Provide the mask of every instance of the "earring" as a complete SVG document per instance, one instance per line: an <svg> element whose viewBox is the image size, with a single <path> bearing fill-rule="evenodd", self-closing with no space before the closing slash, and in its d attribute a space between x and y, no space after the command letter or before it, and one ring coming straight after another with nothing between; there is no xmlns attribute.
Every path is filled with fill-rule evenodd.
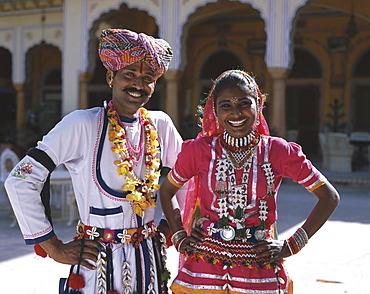
<svg viewBox="0 0 370 294"><path fill-rule="evenodd" d="M256 102L257 106L256 104L257 113L257 117L254 124L257 126L260 124L260 119L259 119L261 108L260 110L260 105L258 97Z"/></svg>
<svg viewBox="0 0 370 294"><path fill-rule="evenodd" d="M112 76L108 84L111 89L113 86L113 79L114 79Z"/></svg>
<svg viewBox="0 0 370 294"><path fill-rule="evenodd" d="M259 116L259 112L258 115L256 119L254 124L257 126L260 124Z"/></svg>

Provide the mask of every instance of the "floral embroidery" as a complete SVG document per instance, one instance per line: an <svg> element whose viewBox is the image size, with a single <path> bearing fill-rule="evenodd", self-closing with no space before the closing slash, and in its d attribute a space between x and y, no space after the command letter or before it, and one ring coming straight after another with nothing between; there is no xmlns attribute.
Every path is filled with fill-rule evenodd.
<svg viewBox="0 0 370 294"><path fill-rule="evenodd" d="M138 248L139 248L140 244L144 239L144 236L142 234L138 234L136 231L131 237L132 242L133 246L133 247Z"/></svg>
<svg viewBox="0 0 370 294"><path fill-rule="evenodd" d="M27 178L28 175L32 173L32 169L33 167L31 163L29 162L22 162L21 164L16 167L12 175L16 177L24 179Z"/></svg>

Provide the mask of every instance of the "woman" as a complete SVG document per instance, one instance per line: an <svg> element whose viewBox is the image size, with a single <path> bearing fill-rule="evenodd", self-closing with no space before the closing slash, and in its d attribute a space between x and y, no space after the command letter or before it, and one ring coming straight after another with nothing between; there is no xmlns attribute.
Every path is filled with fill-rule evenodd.
<svg viewBox="0 0 370 294"><path fill-rule="evenodd" d="M299 252L330 216L339 202L339 195L332 186L304 155L299 145L287 142L283 139L269 136L267 125L262 114L263 98L254 79L249 74L239 70L231 70L223 73L215 80L204 109L201 132L197 139L185 142L175 165L161 187L161 204L173 234L172 240L177 250L182 253L182 261L178 274L171 287L174 293L217 293L292 293L292 284L283 264L283 259ZM274 240L274 224L277 218L276 196L283 177L289 177L302 185L318 198L318 202L301 228L287 240ZM183 224L174 218L172 205L170 200L179 188L190 179L193 184L189 186Z"/></svg>

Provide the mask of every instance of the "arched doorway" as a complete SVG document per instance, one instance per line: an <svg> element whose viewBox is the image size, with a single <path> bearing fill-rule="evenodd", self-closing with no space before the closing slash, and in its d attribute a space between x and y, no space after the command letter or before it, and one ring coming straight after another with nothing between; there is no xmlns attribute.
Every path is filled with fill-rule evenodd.
<svg viewBox="0 0 370 294"><path fill-rule="evenodd" d="M295 141L301 145L306 154L317 154L318 150L318 137L320 122L320 105L322 70L318 60L309 50L302 48L294 48L294 63L287 81L286 94L286 118L287 134L288 140Z"/></svg>
<svg viewBox="0 0 370 294"><path fill-rule="evenodd" d="M61 111L61 68L53 68L45 75L44 80L42 84L42 103L43 107L46 107L49 111L53 113L54 121L55 123L60 120L62 112Z"/></svg>
<svg viewBox="0 0 370 294"><path fill-rule="evenodd" d="M182 32L182 63L180 67L184 69L179 89L180 121L180 131L184 138L194 138L198 133L196 112L198 103L207 95L213 80L226 69L243 69L258 77L258 81L262 84L266 81L267 71L264 60L266 39L265 24L258 11L250 4L233 1L219 1L215 3L208 3L203 6L199 6L193 14L189 16Z"/></svg>
<svg viewBox="0 0 370 294"><path fill-rule="evenodd" d="M0 106L1 104L0 111L1 124L0 133L0 143L14 143L16 139L16 133L14 132L16 124L16 105L15 90L12 83L12 55L8 50L4 48L0 48Z"/></svg>
<svg viewBox="0 0 370 294"><path fill-rule="evenodd" d="M205 61L201 68L199 76L199 90L198 92L199 96L198 104L206 97L209 91L212 84L212 80L216 79L223 71L231 69L244 69L243 63L236 54L228 50L222 49L224 50L219 50L211 54Z"/></svg>
<svg viewBox="0 0 370 294"><path fill-rule="evenodd" d="M370 115L369 117L370 102L370 49L367 49L358 59L355 63L352 72L352 78L351 105L351 119L350 126L352 132L370 132Z"/></svg>
<svg viewBox="0 0 370 294"><path fill-rule="evenodd" d="M26 54L26 61L25 97L26 113L24 115L23 125L20 131L20 135L19 139L25 148L33 147L60 119L61 115L61 53L59 49L42 41L40 44L33 47Z"/></svg>

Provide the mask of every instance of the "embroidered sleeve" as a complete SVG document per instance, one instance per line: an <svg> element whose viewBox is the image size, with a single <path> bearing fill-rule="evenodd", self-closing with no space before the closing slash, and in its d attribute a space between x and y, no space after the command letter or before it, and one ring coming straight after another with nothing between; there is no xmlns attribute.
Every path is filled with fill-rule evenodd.
<svg viewBox="0 0 370 294"><path fill-rule="evenodd" d="M161 147L162 150L161 155L162 165L166 167L172 168L175 163L178 154L181 150L181 148L183 141L181 137L173 123L170 117L166 114L160 111L151 111L154 117L153 122L158 124L156 126Z"/></svg>
<svg viewBox="0 0 370 294"><path fill-rule="evenodd" d="M190 178L194 176L197 172L198 167L196 163L197 153L194 147L194 140L188 140L183 143L181 152L178 155L177 161L171 171L168 175L168 178L171 183L178 187L182 187Z"/></svg>
<svg viewBox="0 0 370 294"><path fill-rule="evenodd" d="M312 163L306 156L303 152L301 146L295 143L291 142L286 142L285 140L278 138L274 138L276 139L272 142L273 146L271 149L272 154L271 155L272 160L278 158L279 160L282 176L291 178L294 181L300 184L304 187L311 192L313 191L327 182L327 180L315 167Z"/></svg>
<svg viewBox="0 0 370 294"><path fill-rule="evenodd" d="M327 180L324 175L323 175L317 170L316 169L316 174L313 170L312 172L310 175L310 176L303 180L298 182L300 184L306 188L309 192L311 192L323 185L327 182ZM317 178L318 175L319 177L319 178L311 184L307 185L306 183L311 182L309 181L313 178Z"/></svg>
<svg viewBox="0 0 370 294"><path fill-rule="evenodd" d="M36 244L51 238L54 234L53 228L45 215L45 209L41 200L40 193L46 178L49 172L44 166L33 158L27 155L14 167L5 182L5 187L14 212L17 219L24 238L27 244Z"/></svg>

